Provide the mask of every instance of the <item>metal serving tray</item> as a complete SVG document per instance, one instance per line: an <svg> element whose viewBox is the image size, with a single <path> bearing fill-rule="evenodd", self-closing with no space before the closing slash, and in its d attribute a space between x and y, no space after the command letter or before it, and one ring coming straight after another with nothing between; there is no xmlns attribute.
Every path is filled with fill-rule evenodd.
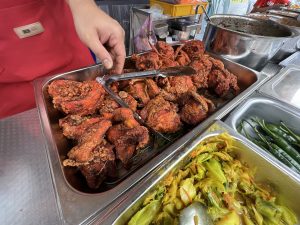
<svg viewBox="0 0 300 225"><path fill-rule="evenodd" d="M262 86L259 90L259 92L272 97L278 99L295 107L300 109L300 67L296 66L288 66L280 71L279 73Z"/></svg>
<svg viewBox="0 0 300 225"><path fill-rule="evenodd" d="M236 97L219 110L213 114L207 119L182 137L176 141L161 153L154 158L148 160L146 164L142 166L120 183L109 190L99 193L91 193L80 191L69 182L76 183L84 182L72 174L67 173L68 170L65 170L62 165L61 159L66 155L70 148L66 139L63 135L58 125L58 119L61 118L61 114L53 108L50 98L47 92L47 85L52 81L56 79L66 79L83 81L96 79L95 77L103 75L104 71L102 65L97 65L46 78L42 78L35 81L35 92L37 105L39 112L42 128L46 141L48 152L47 150L55 190L56 188L57 197L62 219L64 224L86 224L90 221L100 212L144 177L163 162L181 149L193 136L209 126L215 119L221 118L233 109L236 105L260 86L268 78L264 75L259 73L225 59L221 59L228 70L237 75L242 92Z"/></svg>
<svg viewBox="0 0 300 225"><path fill-rule="evenodd" d="M300 112L288 106L288 105L277 100L266 97L256 94L256 96L251 97L247 99L234 110L225 121L226 125L227 124L237 132L237 128L240 123L243 119L249 119L254 117L258 117L263 119L268 122L275 123L280 123L280 121L283 121L296 132L300 134ZM290 170L290 173L299 178L300 181L300 175L290 169L282 163L277 159L271 155L269 156L272 157L273 161L277 161L281 166L286 168L286 170ZM250 134L254 134L251 129L247 126L245 126L246 131Z"/></svg>
<svg viewBox="0 0 300 225"><path fill-rule="evenodd" d="M246 139L241 136L236 134L233 130L221 121L217 121L205 132L189 143L180 153L164 163L161 167L154 171L145 179L130 191L124 200L119 205L114 205L102 215L102 217L95 221L95 224L108 225L125 225L128 221L140 208L147 194L155 189L157 185L161 181L172 171L185 165L189 159L189 155L200 142L207 138L221 133L225 131L229 133L237 142L241 149L235 151L241 160L241 161L246 163L251 167L256 169L256 181L270 183L274 185L276 190L280 195L278 195L279 201L294 211L300 219L300 212L299 203L295 198L300 195L300 182L292 177L283 167L271 158L263 151L258 148Z"/></svg>

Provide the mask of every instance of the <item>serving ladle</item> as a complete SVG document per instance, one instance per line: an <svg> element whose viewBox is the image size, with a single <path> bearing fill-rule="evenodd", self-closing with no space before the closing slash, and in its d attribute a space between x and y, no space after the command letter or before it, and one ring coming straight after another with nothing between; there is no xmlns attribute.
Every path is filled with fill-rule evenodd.
<svg viewBox="0 0 300 225"><path fill-rule="evenodd" d="M202 204L198 202L195 202L185 208L180 212L179 219L179 224L182 225L213 225L212 219L211 218L208 214L207 212L207 208Z"/></svg>

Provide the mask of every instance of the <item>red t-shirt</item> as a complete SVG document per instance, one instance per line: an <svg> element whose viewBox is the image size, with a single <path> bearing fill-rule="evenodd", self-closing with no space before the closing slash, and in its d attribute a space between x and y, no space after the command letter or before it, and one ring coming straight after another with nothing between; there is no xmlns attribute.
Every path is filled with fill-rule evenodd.
<svg viewBox="0 0 300 225"><path fill-rule="evenodd" d="M280 4L281 5L288 5L290 1L288 0L257 0L257 1L254 6L260 8L267 7Z"/></svg>
<svg viewBox="0 0 300 225"><path fill-rule="evenodd" d="M68 6L64 0L1 0L0 3L0 97L0 118L30 109L35 106L34 94L32 81L38 77L52 75L80 68L86 66L94 64L92 57L88 49L79 39L75 30L71 13ZM44 27L44 32L27 38L19 38L14 29L26 25L38 22Z"/></svg>

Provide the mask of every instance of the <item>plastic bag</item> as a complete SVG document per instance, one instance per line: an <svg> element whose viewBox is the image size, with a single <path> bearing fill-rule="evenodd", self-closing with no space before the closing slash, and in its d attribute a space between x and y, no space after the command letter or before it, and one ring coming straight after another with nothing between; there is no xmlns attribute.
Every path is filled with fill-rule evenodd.
<svg viewBox="0 0 300 225"><path fill-rule="evenodd" d="M156 37L153 30L153 25L152 21L150 17L148 17L143 24L137 34L134 38L134 42L135 52L137 53L151 50L152 49L150 44L154 45L157 41Z"/></svg>

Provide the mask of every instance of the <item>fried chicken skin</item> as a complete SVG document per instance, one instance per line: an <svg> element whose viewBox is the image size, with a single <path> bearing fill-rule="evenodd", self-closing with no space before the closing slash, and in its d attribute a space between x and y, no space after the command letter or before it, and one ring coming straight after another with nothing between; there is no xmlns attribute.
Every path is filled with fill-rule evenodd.
<svg viewBox="0 0 300 225"><path fill-rule="evenodd" d="M182 48L182 49L188 56L191 60L198 59L196 58L201 58L204 53L205 50L203 42L198 40L194 40L186 42Z"/></svg>
<svg viewBox="0 0 300 225"><path fill-rule="evenodd" d="M232 90L233 90L235 95L236 94L239 92L239 88L237 82L237 77L225 69L222 71L217 69L213 69L209 75L208 80L208 84L209 88L212 88L216 94L217 94L221 97L225 96Z"/></svg>
<svg viewBox="0 0 300 225"><path fill-rule="evenodd" d="M213 58L214 57L209 57L209 61L211 61L213 69L218 69L222 71L226 69L225 68L224 64L221 60Z"/></svg>
<svg viewBox="0 0 300 225"><path fill-rule="evenodd" d="M91 189L98 189L101 184L108 176L113 177L115 173L116 168L115 159L115 155L113 151L113 146L108 143L104 140L101 144L97 146L91 151L90 155L90 160L85 162L77 162L71 159L67 159L63 161L64 166L78 167L82 174L85 178L88 185Z"/></svg>
<svg viewBox="0 0 300 225"><path fill-rule="evenodd" d="M168 45L167 43L162 41L158 41L155 46L154 49L154 51L157 51L159 55L165 58L169 59L173 61L174 59L174 48L173 50L172 46Z"/></svg>
<svg viewBox="0 0 300 225"><path fill-rule="evenodd" d="M163 69L171 67L179 66L179 63L176 61L174 61L170 59L163 57L165 58L161 58L161 62L162 64L160 68L161 69Z"/></svg>
<svg viewBox="0 0 300 225"><path fill-rule="evenodd" d="M182 50L181 50L176 57L176 59L175 59L177 63L181 66L186 66L191 63L191 59L189 57L187 53Z"/></svg>
<svg viewBox="0 0 300 225"><path fill-rule="evenodd" d="M113 146L107 143L108 144L103 144L98 146L92 151L93 159L88 164L80 165L79 168L81 172L85 178L88 185L91 189L95 189L99 188L103 181L109 176L109 177L113 177L115 173L116 169L115 159L115 155L113 151Z"/></svg>
<svg viewBox="0 0 300 225"><path fill-rule="evenodd" d="M212 63L209 56L203 55L203 57L194 60L190 65L192 68L196 70L197 74L192 76L192 78L194 85L198 88L207 88L208 86L208 76L212 68Z"/></svg>
<svg viewBox="0 0 300 225"><path fill-rule="evenodd" d="M104 99L100 105L99 110L99 114L102 116L108 118L106 119L111 119L113 115L113 111L120 107L118 103L109 95L106 95Z"/></svg>
<svg viewBox="0 0 300 225"><path fill-rule="evenodd" d="M76 140L80 138L88 128L94 124L99 122L100 121L104 119L98 116L86 116L82 117L78 115L69 115L64 118L59 120L59 126L62 128L64 136L70 139L76 139Z"/></svg>
<svg viewBox="0 0 300 225"><path fill-rule="evenodd" d="M159 56L155 51L153 51L140 55L133 54L131 59L135 61L136 67L139 70L150 70L159 69L162 65L162 63Z"/></svg>
<svg viewBox="0 0 300 225"><path fill-rule="evenodd" d="M213 102L206 98L193 91L189 91L189 92L182 96L180 100L180 105L182 106L180 112L180 117L182 121L190 125L196 125L201 122L207 118L207 114L215 110L215 106L214 106Z"/></svg>
<svg viewBox="0 0 300 225"><path fill-rule="evenodd" d="M189 76L172 76L174 77L163 78L165 79L162 93L161 93L164 98L169 101L177 101L178 98L183 94L189 91L194 91L197 89L196 88L193 83L192 78Z"/></svg>
<svg viewBox="0 0 300 225"><path fill-rule="evenodd" d="M146 82L147 90L148 94L150 98L151 99L160 94L160 90L161 91L157 84L154 80L150 79L146 79L145 82Z"/></svg>
<svg viewBox="0 0 300 225"><path fill-rule="evenodd" d="M54 107L68 114L74 114L83 116L95 113L98 108L103 100L105 92L102 86L98 82L94 81L88 81L80 82L68 80L54 80L48 87L48 92L53 99Z"/></svg>
<svg viewBox="0 0 300 225"><path fill-rule="evenodd" d="M121 99L128 105L131 110L135 111L137 110L137 106L138 104L136 100L135 100L133 96L128 93L124 91L120 91L118 94Z"/></svg>
<svg viewBox="0 0 300 225"><path fill-rule="evenodd" d="M114 113L113 120L115 124L108 130L107 134L107 138L115 147L117 158L119 158L125 167L127 167L130 161L136 150L145 147L149 142L150 138L148 130L146 127L140 125L134 118L133 114L131 110L126 108L118 108Z"/></svg>
<svg viewBox="0 0 300 225"><path fill-rule="evenodd" d="M138 106L141 107L145 106L150 100L152 98L153 98L160 93L160 89L159 88L153 80L149 79L136 79L138 80L133 80L131 81L126 89L128 93L132 95L134 99L136 99L138 102Z"/></svg>
<svg viewBox="0 0 300 225"><path fill-rule="evenodd" d="M160 95L149 101L149 103L140 111L140 115L147 125L153 129L158 132L165 133L173 133L179 130L180 130L182 124L181 123L179 115L177 113L177 108L174 104L167 101L161 96Z"/></svg>
<svg viewBox="0 0 300 225"><path fill-rule="evenodd" d="M69 151L68 155L69 159L71 159L75 161L75 162L82 163L90 161L93 159L92 152L95 147L99 145L103 142L103 138L106 133L108 130L112 125L111 121L107 120L102 120L88 128L80 138L78 142L78 145L74 147Z"/></svg>

